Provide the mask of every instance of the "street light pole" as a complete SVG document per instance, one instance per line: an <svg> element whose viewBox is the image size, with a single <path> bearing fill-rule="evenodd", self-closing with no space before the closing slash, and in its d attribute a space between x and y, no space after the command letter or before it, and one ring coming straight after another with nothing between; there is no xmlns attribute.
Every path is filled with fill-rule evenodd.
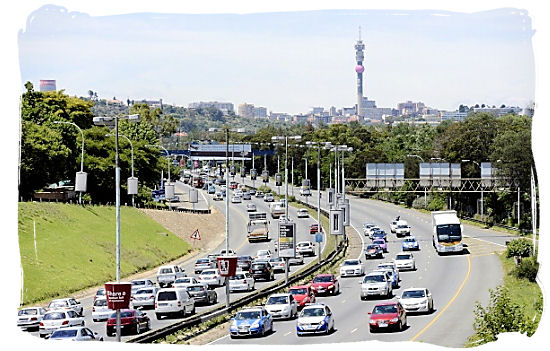
<svg viewBox="0 0 550 351"><path fill-rule="evenodd" d="M84 134L81 128L76 124L72 122L60 121L54 121L54 124L68 124L73 126L77 128L80 132L82 141L81 146L81 152L80 173L83 174L83 168L84 148ZM83 192L79 191L79 203L81 206L82 202L82 193Z"/></svg>
<svg viewBox="0 0 550 351"><path fill-rule="evenodd" d="M134 151L133 144L130 139L126 136L122 134L119 133L119 136L124 137L129 143L131 147L131 177L134 178ZM134 196L132 193L132 204L133 208L135 205L134 200ZM107 134L108 137L115 136L112 134Z"/></svg>
<svg viewBox="0 0 550 351"><path fill-rule="evenodd" d="M226 194L225 213L226 217L225 230L225 245L226 255L230 254L229 253L229 195L229 170L230 172L229 165L229 130L227 127L226 132ZM226 297L226 308L229 308L230 302L229 277L227 276L225 277Z"/></svg>

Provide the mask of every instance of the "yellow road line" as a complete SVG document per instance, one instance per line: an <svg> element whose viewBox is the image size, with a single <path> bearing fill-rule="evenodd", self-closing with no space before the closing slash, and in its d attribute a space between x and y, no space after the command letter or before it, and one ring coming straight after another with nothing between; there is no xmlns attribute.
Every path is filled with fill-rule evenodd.
<svg viewBox="0 0 550 351"><path fill-rule="evenodd" d="M471 270L471 261L469 255L467 256L468 264L468 270L466 276L461 284L455 294L443 309L419 332L412 338L408 341L414 341L421 335L429 328L434 324L436 320L438 320L441 315L446 311L458 296L465 284L470 274Z"/></svg>

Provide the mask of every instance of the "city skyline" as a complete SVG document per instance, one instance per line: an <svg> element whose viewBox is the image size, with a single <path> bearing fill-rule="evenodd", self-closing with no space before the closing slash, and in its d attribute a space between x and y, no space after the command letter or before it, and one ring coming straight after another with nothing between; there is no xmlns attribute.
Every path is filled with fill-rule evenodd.
<svg viewBox="0 0 550 351"><path fill-rule="evenodd" d="M460 105L488 104L525 107L534 101L534 62L531 20L526 10L500 9L469 14L449 11L343 10L250 14L246 15L218 14L193 15L158 13L140 13L111 16L92 16L55 6L46 6L32 13L25 29L19 32L19 50L22 84L29 80L36 86L40 79L56 79L58 87L70 95L85 96L90 89L104 99L137 100L162 98L165 103L184 106L197 101L228 101L237 105L245 102L266 107L269 111L296 114L305 112L316 106L354 107L356 100L355 46L360 25L365 51L363 81L364 96L380 107L393 107L404 101L422 101L428 106L444 110L454 110Z"/></svg>

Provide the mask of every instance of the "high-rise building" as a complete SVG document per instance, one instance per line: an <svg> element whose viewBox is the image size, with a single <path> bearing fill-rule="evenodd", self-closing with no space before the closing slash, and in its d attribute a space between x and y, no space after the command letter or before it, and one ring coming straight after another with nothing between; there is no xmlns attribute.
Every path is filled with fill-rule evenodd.
<svg viewBox="0 0 550 351"><path fill-rule="evenodd" d="M56 80L40 80L40 92L55 91L56 91Z"/></svg>
<svg viewBox="0 0 550 351"><path fill-rule="evenodd" d="M361 115L363 103L363 79L364 65L363 67L364 54L363 50L365 49L365 45L363 43L361 39L361 27L359 27L359 38L357 42L354 47L356 52L356 65L355 69L357 76L357 114Z"/></svg>
<svg viewBox="0 0 550 351"><path fill-rule="evenodd" d="M234 107L232 103L228 102L219 102L215 101L205 102L200 101L202 102L192 102L187 106L191 109L203 109L211 107L215 108L226 114L234 111Z"/></svg>

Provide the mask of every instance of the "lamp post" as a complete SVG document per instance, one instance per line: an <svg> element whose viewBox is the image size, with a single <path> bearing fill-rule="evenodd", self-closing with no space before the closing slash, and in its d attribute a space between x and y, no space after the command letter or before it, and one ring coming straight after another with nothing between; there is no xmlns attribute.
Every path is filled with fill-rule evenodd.
<svg viewBox="0 0 550 351"><path fill-rule="evenodd" d="M420 159L422 163L424 163L424 159L421 157L415 154L407 154L406 157L411 157L409 158L415 157ZM427 208L427 191L425 186L424 189L425 208Z"/></svg>
<svg viewBox="0 0 550 351"><path fill-rule="evenodd" d="M115 203L116 209L116 274L117 283L120 283L120 255L121 251L120 228L120 170L118 162L119 161L118 146L118 119L126 119L132 122L138 122L140 118L139 114L133 114L131 115L109 117L93 117L93 124L100 126L112 126L114 123L115 133L115 193L116 199ZM116 335L117 333L116 341L120 343L121 337L121 316L120 309L116 309Z"/></svg>
<svg viewBox="0 0 550 351"><path fill-rule="evenodd" d="M133 180L137 178L134 178L134 151L133 144L130 139L126 136L122 134L119 133L119 137L120 136L126 139L129 143L131 147L131 179ZM130 189L130 182L128 182L128 193L131 193L132 197L132 206L135 207L134 196L134 191L130 191L134 189ZM107 137L115 136L113 134L106 134L106 138Z"/></svg>
<svg viewBox="0 0 550 351"><path fill-rule="evenodd" d="M75 188L79 193L79 204L82 204L82 192L86 190L86 185L87 175L83 171L84 146L84 134L81 128L76 124L72 122L60 121L54 121L54 124L67 124L71 125L75 127L80 131L82 140L81 147L81 155L80 172L76 174L75 184ZM82 187L78 190L77 189L78 187ZM83 184L80 184L82 180Z"/></svg>

